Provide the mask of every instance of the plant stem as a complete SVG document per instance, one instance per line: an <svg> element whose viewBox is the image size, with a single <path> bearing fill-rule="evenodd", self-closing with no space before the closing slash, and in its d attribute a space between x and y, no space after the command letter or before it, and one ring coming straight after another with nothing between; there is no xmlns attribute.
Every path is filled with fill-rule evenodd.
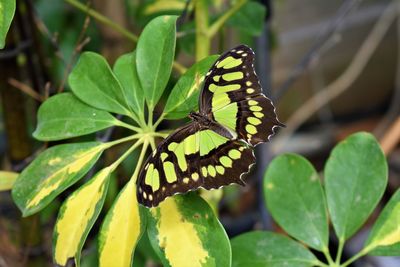
<svg viewBox="0 0 400 267"><path fill-rule="evenodd" d="M132 41L132 42L137 43L138 39L138 37L123 27L118 24L117 24L108 18L94 10L76 0L65 0L65 2L66 2L78 9L86 13L95 19L104 24L112 28L116 31L120 33L124 36Z"/></svg>
<svg viewBox="0 0 400 267"><path fill-rule="evenodd" d="M119 120L116 120L116 124L114 125L119 126L120 126L131 130L136 132L140 132L143 130L139 127L136 127L132 125L131 125Z"/></svg>
<svg viewBox="0 0 400 267"><path fill-rule="evenodd" d="M143 145L142 148L137 164L135 168L135 170L131 178L131 181L132 179L134 183L136 183L137 177L141 168L142 163L144 159L145 154L149 143L148 140L145 140Z"/></svg>
<svg viewBox="0 0 400 267"><path fill-rule="evenodd" d="M174 61L173 64L173 66L177 72L178 71L180 74L184 74L187 70L188 69L176 61Z"/></svg>
<svg viewBox="0 0 400 267"><path fill-rule="evenodd" d="M247 1L248 0L240 0L238 1L237 1L233 7L232 7L226 12L217 20L209 27L207 34L209 38L211 38L215 35L231 16L235 14Z"/></svg>
<svg viewBox="0 0 400 267"><path fill-rule="evenodd" d="M153 125L153 126L155 130L160 123L161 123L165 116L165 113L162 113L161 115Z"/></svg>
<svg viewBox="0 0 400 267"><path fill-rule="evenodd" d="M105 148L108 148L115 145L125 142L135 139L138 139L144 136L143 135L142 133L138 133L140 134L136 134L119 139L105 143L103 144L107 147Z"/></svg>
<svg viewBox="0 0 400 267"><path fill-rule="evenodd" d="M208 23L209 17L207 4L205 0L195 0L195 12L196 34L196 62L204 58L209 55L211 39L207 33L208 31Z"/></svg>
<svg viewBox="0 0 400 267"><path fill-rule="evenodd" d="M344 242L344 238L340 238L339 240L338 249L335 262L337 264L339 264L341 259L342 254L345 241Z"/></svg>
<svg viewBox="0 0 400 267"><path fill-rule="evenodd" d="M101 23L102 23L110 27L131 41L135 44L138 42L138 37L125 28L118 24L114 22L105 16L96 11L81 3L77 0L64 0L64 1L92 17ZM187 69L182 65L175 61L174 60L173 66L179 73L183 74Z"/></svg>
<svg viewBox="0 0 400 267"><path fill-rule="evenodd" d="M367 247L363 249L356 254L341 265L342 267L346 267L347 266L359 258L367 254L371 249Z"/></svg>
<svg viewBox="0 0 400 267"><path fill-rule="evenodd" d="M142 138L137 141L126 151L111 165L110 164L110 168L113 172L123 160L125 160L128 155L134 151L137 147L143 143L143 139L145 138Z"/></svg>
<svg viewBox="0 0 400 267"><path fill-rule="evenodd" d="M322 253L326 256L325 257L327 260L329 264L329 266L335 266L335 264L331 256L327 247L325 247L322 249Z"/></svg>

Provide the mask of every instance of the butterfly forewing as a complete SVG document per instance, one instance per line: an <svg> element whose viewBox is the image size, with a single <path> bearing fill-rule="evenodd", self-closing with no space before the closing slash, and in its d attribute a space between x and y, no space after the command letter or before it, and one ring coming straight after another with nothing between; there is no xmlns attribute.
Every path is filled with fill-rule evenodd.
<svg viewBox="0 0 400 267"><path fill-rule="evenodd" d="M241 178L242 174L248 172L250 167L256 161L253 152L253 146L261 142L266 142L273 133L274 127L283 125L277 119L274 107L269 99L264 96L253 66L254 54L252 50L243 44L223 54L214 64L207 75L200 95L199 104L200 118L209 118L198 121L194 121L179 129L165 139L157 148L145 163L138 178L137 187L138 202L149 207L156 206L167 197L178 193L182 193L202 187L206 189L218 188L233 183L244 184Z"/></svg>
<svg viewBox="0 0 400 267"><path fill-rule="evenodd" d="M271 101L262 94L261 87L254 69L254 52L248 47L244 45L240 45L221 56L212 67L206 78L200 98L200 112L206 114L219 123L237 134L238 138L244 140L253 146L261 142L266 142L273 133L273 127L282 125L277 119L274 106Z"/></svg>

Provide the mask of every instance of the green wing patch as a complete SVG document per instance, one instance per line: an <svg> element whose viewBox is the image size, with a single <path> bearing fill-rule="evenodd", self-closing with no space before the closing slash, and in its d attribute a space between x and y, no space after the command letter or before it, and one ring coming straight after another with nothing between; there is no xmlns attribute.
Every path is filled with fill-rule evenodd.
<svg viewBox="0 0 400 267"><path fill-rule="evenodd" d="M137 194L139 203L149 207L156 206L167 197L176 194L194 190L200 187L207 189L218 188L233 183L244 184L241 179L241 175L249 170L249 167L253 164L255 160L252 149L247 147L244 143L236 140L231 140L220 135L209 129L200 129L199 123L193 122L179 129L162 142L146 162L139 176Z"/></svg>
<svg viewBox="0 0 400 267"><path fill-rule="evenodd" d="M278 126L284 126L278 120L275 113L275 108L270 100L262 94L261 86L254 69L254 52L248 47L244 45L240 45L221 56L212 67L207 75L203 89L201 93L200 106L200 112L206 114L212 114L212 118L221 125L237 133L239 139L241 139L254 146L262 142L266 142L274 132L274 128Z"/></svg>
<svg viewBox="0 0 400 267"><path fill-rule="evenodd" d="M137 195L139 203L149 207L156 206L167 197L178 193L182 193L202 187L206 189L211 189L234 183L245 185L240 176L249 171L250 166L254 163L253 146L266 141L274 134L274 128L283 125L278 121L273 104L268 98L263 95L259 81L254 69L254 53L248 46L240 45L219 57L206 75L203 87L200 93L199 106L199 113L192 112L189 116L193 122L177 130L163 141L144 164L137 183L138 188Z"/></svg>

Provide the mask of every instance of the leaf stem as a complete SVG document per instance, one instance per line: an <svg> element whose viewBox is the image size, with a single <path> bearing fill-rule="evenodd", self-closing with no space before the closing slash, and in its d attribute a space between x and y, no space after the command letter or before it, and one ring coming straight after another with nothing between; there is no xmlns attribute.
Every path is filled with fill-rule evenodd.
<svg viewBox="0 0 400 267"><path fill-rule="evenodd" d="M335 264L331 256L327 247L324 247L322 250L322 252L327 260L330 267L331 266L335 266Z"/></svg>
<svg viewBox="0 0 400 267"><path fill-rule="evenodd" d="M370 251L367 246L367 248L362 249L362 250L349 259L340 266L345 267L347 266L359 258L365 255Z"/></svg>
<svg viewBox="0 0 400 267"><path fill-rule="evenodd" d="M143 137L143 135L142 133L138 133L138 134L131 135L123 138L112 141L103 144L107 147L105 148L108 148L115 145L125 142L135 139L139 139L139 138Z"/></svg>
<svg viewBox="0 0 400 267"><path fill-rule="evenodd" d="M339 264L340 262L343 250L345 241L344 238L340 238L339 240L338 249L335 261L336 264Z"/></svg>
<svg viewBox="0 0 400 267"><path fill-rule="evenodd" d="M140 127L136 127L132 125L131 125L119 120L116 120L116 124L114 125L119 126L120 126L131 130L137 132L142 132L142 129Z"/></svg>
<svg viewBox="0 0 400 267"><path fill-rule="evenodd" d="M161 115L153 125L153 126L155 130L160 123L161 123L165 116L165 113L162 113Z"/></svg>
<svg viewBox="0 0 400 267"><path fill-rule="evenodd" d="M112 172L113 171L114 171L123 160L125 160L128 155L134 151L137 147L143 143L144 138L142 137L137 141L126 151L111 165L109 166Z"/></svg>
<svg viewBox="0 0 400 267"><path fill-rule="evenodd" d="M248 1L246 0L240 0L236 2L234 6L233 6L219 18L209 27L207 34L209 37L210 38L214 36L232 15L233 15Z"/></svg>
<svg viewBox="0 0 400 267"><path fill-rule="evenodd" d="M65 0L65 2L86 13L98 21L110 27L124 36L128 39L135 43L137 43L138 39L138 37L123 27L116 23L111 20L105 16L90 8L76 0Z"/></svg>
<svg viewBox="0 0 400 267"><path fill-rule="evenodd" d="M147 140L145 140L143 144L139 158L135 168L135 170L131 178L131 181L132 179L134 183L136 183L137 177L141 168L141 166L143 162L146 151L149 144L149 141Z"/></svg>

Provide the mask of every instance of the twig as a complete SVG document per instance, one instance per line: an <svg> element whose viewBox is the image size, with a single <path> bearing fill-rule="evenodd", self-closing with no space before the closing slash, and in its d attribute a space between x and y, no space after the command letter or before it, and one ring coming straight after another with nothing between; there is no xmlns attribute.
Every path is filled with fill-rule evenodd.
<svg viewBox="0 0 400 267"><path fill-rule="evenodd" d="M32 47L32 41L30 40L26 40L28 41L23 41L18 44L15 48L11 49L4 50L0 51L0 60L2 60L16 57L19 54L30 47L31 45Z"/></svg>
<svg viewBox="0 0 400 267"><path fill-rule="evenodd" d="M26 84L19 81L13 78L9 78L8 81L9 84L23 92L39 102L43 102L44 100L44 98L37 92L32 88Z"/></svg>
<svg viewBox="0 0 400 267"><path fill-rule="evenodd" d="M90 40L90 38L88 37L84 39L85 34L90 23L90 18L88 14L87 14L81 31L77 40L76 45L73 51L70 59L65 69L63 76L63 78L57 91L59 94L63 91L65 83L72 68L72 66L76 56L81 52L83 48ZM87 6L87 9L89 9L89 6Z"/></svg>
<svg viewBox="0 0 400 267"><path fill-rule="evenodd" d="M397 0L393 0L386 8L357 52L347 69L334 81L308 100L297 110L295 114L290 117L286 123L287 128L275 137L274 142L274 150L279 151L283 145L296 129L318 110L329 102L337 97L349 88L350 86L357 78L359 76L388 30L393 21L396 17L397 13L396 4L397 6Z"/></svg>
<svg viewBox="0 0 400 267"><path fill-rule="evenodd" d="M400 141L400 116L399 116L385 134L380 141L381 146L384 153L386 155L390 154L391 152L396 146Z"/></svg>
<svg viewBox="0 0 400 267"><path fill-rule="evenodd" d="M350 12L355 7L359 5L362 0L348 0L343 2L342 6L338 10L334 18L331 22L331 24L318 35L314 43L309 50L303 57L297 65L293 68L285 82L277 89L275 95L271 98L275 101L280 99L288 90L291 86L310 64L314 58L318 57L327 42L330 42L332 36L335 36L343 23L344 19Z"/></svg>
<svg viewBox="0 0 400 267"><path fill-rule="evenodd" d="M385 132L392 122L396 119L400 112L400 52L398 49L397 54L397 61L395 82L395 86L394 91L390 105L384 117L375 128L373 131L374 134L378 139L383 136ZM398 16L397 19L397 43L399 49L400 39L400 2L398 2L397 7Z"/></svg>
<svg viewBox="0 0 400 267"><path fill-rule="evenodd" d="M33 19L36 25L38 30L49 40L51 45L53 46L55 53L56 56L65 64L66 64L66 62L63 54L60 48L58 41L58 35L56 32L53 36L50 31L45 24L41 18L37 14L36 10L32 8L32 13Z"/></svg>
<svg viewBox="0 0 400 267"><path fill-rule="evenodd" d="M132 42L137 43L138 39L138 37L123 27L112 21L106 17L94 10L86 6L75 0L65 0L65 3L66 2L78 9L86 13L98 21L112 28L116 31L120 33L124 36L132 41Z"/></svg>

